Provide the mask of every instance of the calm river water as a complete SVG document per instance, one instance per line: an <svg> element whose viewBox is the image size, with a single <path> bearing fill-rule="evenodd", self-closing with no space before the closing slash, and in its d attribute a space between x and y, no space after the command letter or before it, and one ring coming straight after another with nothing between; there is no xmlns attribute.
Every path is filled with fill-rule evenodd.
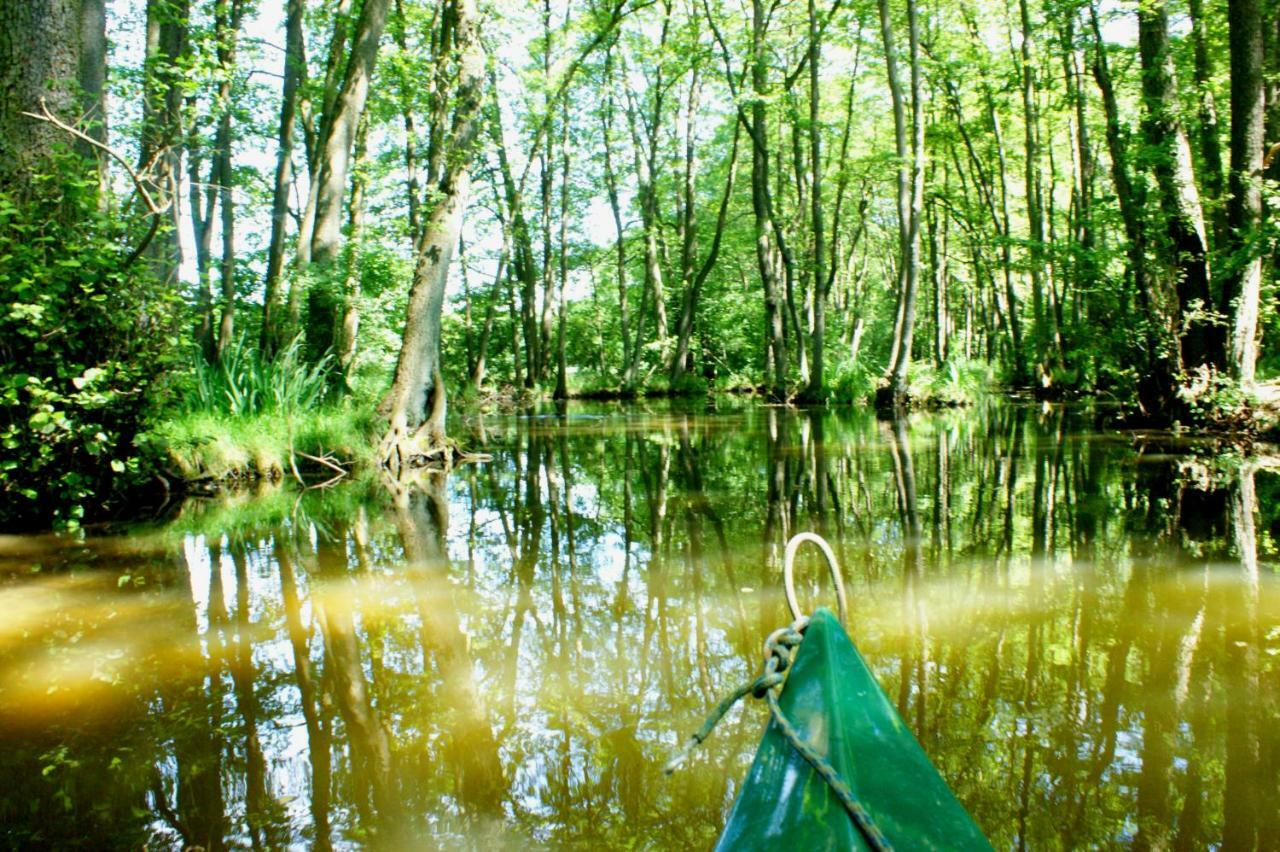
<svg viewBox="0 0 1280 852"><path fill-rule="evenodd" d="M0 537L0 846L82 847L708 848L718 834L761 734L767 710L757 701L734 710L684 769L668 779L661 766L724 693L755 672L764 635L788 621L780 587L781 546L794 531L817 530L835 543L848 579L853 637L930 756L998 849L1274 847L1280 807L1280 477L1256 464L1198 462L1170 435L1100 431L1088 411L1004 405L879 422L864 412L807 413L733 403L719 408L571 406L566 415L487 416L454 430L493 458L399 491L378 482L190 501L165 523L82 539ZM817 561L801 560L809 601L831 599Z"/></svg>

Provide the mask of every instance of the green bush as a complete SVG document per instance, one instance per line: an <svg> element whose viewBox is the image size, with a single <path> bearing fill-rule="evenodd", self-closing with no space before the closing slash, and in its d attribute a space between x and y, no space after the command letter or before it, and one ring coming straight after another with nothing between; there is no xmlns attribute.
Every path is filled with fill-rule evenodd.
<svg viewBox="0 0 1280 852"><path fill-rule="evenodd" d="M97 208L97 181L46 178L38 201L22 202L0 195L0 447L0 527L73 526L145 477L133 444L150 386L173 362L178 293L149 274L147 258L127 262L140 235Z"/></svg>

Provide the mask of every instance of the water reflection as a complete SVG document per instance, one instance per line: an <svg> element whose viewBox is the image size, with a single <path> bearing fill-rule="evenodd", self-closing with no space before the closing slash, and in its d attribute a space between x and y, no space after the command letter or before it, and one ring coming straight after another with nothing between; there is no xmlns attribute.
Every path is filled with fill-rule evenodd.
<svg viewBox="0 0 1280 852"><path fill-rule="evenodd" d="M1280 587L1275 578L1276 476L1252 463L1217 470L1189 459L1169 436L1102 434L1080 412L1002 406L882 423L866 416L745 407L719 411L573 409L566 415L490 417L475 426L494 461L402 486L377 482L305 494L271 492L189 504L166 527L75 543L51 538L0 539L0 751L0 837L10 846L388 847L603 846L708 847L718 832L762 729L760 707L733 712L686 769L668 780L659 771L672 747L721 695L755 669L761 637L785 620L778 579L782 545L793 532L814 528L834 541L850 579L855 637L904 717L996 847L1267 848L1280 821ZM817 563L801 568L810 601L823 595Z"/></svg>

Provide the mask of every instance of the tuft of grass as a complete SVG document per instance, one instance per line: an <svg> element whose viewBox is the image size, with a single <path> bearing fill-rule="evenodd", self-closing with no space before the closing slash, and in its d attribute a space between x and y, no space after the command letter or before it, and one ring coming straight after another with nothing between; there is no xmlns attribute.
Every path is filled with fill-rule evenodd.
<svg viewBox="0 0 1280 852"><path fill-rule="evenodd" d="M329 384L332 360L327 354L314 364L306 363L300 334L272 359L267 359L242 336L224 351L215 364L198 355L193 368L192 383L187 399L187 410L192 413L209 413L242 417L274 412L293 413L313 410L323 403Z"/></svg>

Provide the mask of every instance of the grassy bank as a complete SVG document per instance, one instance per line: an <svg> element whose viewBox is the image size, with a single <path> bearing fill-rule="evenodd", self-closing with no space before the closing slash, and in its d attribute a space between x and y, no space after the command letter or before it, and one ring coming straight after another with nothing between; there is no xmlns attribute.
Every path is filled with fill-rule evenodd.
<svg viewBox="0 0 1280 852"><path fill-rule="evenodd" d="M372 466L378 421L371 409L339 404L324 406L310 413L285 415L278 412L235 415L201 412L180 413L155 425L144 437L144 445L158 468L185 481L275 479L297 475L313 476L338 475L331 465L349 471Z"/></svg>

